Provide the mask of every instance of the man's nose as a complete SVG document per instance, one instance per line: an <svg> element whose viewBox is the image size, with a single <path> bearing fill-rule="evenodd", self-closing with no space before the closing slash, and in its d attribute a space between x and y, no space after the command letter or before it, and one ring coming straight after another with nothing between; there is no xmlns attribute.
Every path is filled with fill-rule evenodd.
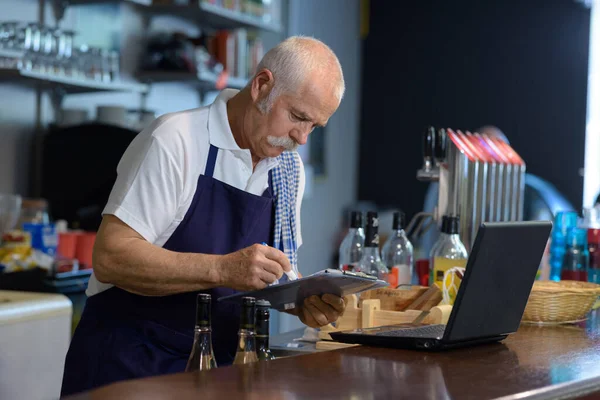
<svg viewBox="0 0 600 400"><path fill-rule="evenodd" d="M306 144L308 136L311 130L309 129L293 129L290 135L294 141L296 141L299 145L303 145Z"/></svg>

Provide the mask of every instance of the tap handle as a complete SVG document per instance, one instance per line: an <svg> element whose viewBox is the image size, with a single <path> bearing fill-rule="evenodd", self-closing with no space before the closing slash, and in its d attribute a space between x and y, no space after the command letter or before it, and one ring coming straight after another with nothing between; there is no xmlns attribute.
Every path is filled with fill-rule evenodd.
<svg viewBox="0 0 600 400"><path fill-rule="evenodd" d="M431 165L433 160L433 154L435 135L435 129L432 125L426 129L423 139L424 139L423 144L423 154L425 165Z"/></svg>
<svg viewBox="0 0 600 400"><path fill-rule="evenodd" d="M442 128L436 132L435 138L435 142L433 148L433 155L438 163L444 162L446 154L447 138L446 130Z"/></svg>

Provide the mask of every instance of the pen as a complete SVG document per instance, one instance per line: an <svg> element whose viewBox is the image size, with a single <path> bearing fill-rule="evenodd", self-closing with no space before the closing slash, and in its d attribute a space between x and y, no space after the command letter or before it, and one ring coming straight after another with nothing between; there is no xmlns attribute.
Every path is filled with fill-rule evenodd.
<svg viewBox="0 0 600 400"><path fill-rule="evenodd" d="M299 279L298 278L298 277L294 271L292 270L288 271L290 272L284 271L284 272L290 281ZM269 245L265 242L263 242L260 244L267 246Z"/></svg>

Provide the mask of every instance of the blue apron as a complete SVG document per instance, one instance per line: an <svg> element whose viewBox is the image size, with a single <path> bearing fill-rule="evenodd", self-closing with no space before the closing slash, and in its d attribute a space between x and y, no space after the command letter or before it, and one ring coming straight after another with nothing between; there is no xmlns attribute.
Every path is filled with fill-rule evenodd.
<svg viewBox="0 0 600 400"><path fill-rule="evenodd" d="M74 334L66 359L62 390L64 396L118 381L184 371L192 347L197 292L152 297L136 295L116 287L112 287L87 299L82 317ZM272 185L259 197L212 178L214 170L218 149L211 145L204 174L199 177L193 200L183 220L163 247L171 251L213 254L227 254L257 243L265 242L272 243L272 221L274 210L274 200L271 189ZM232 364L236 349L240 310L238 305L217 303L217 298L234 293L232 288L215 288L202 292L212 294L212 330L213 349L219 366Z"/></svg>

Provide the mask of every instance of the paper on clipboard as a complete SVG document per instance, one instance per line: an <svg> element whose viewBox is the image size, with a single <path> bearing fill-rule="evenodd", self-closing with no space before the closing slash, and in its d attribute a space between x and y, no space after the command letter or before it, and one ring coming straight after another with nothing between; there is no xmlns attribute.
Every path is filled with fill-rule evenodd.
<svg viewBox="0 0 600 400"><path fill-rule="evenodd" d="M261 290L246 292L242 292L220 298L216 301L229 302L240 302L242 297L248 296L254 297L258 300L266 300L271 304L271 308L281 311L293 309L302 304L305 298L315 295L333 294L341 297L369 290L388 286L387 282L375 278L364 274L331 269L327 269L306 277L276 285L269 286Z"/></svg>

